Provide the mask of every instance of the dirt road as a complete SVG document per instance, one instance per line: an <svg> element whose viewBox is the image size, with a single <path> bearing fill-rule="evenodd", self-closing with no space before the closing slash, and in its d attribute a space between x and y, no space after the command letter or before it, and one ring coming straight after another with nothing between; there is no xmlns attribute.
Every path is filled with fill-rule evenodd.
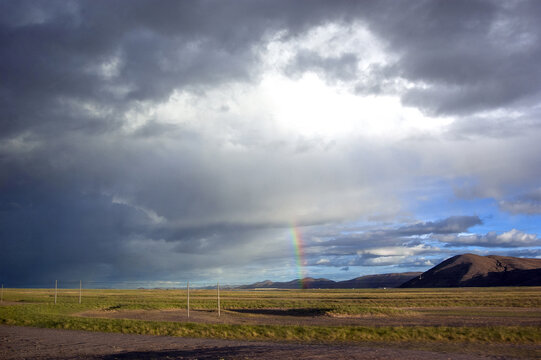
<svg viewBox="0 0 541 360"><path fill-rule="evenodd" d="M423 359L443 360L452 359L466 360L479 359L506 359L511 357L492 355L480 355L470 351L466 354L447 350L437 352L395 348L372 344L360 345L331 345L321 344L313 345L276 342L253 342L138 335L117 334L7 326L0 326L0 359L132 359L306 359L398 359L402 360ZM531 347L532 359L539 355L539 348Z"/></svg>

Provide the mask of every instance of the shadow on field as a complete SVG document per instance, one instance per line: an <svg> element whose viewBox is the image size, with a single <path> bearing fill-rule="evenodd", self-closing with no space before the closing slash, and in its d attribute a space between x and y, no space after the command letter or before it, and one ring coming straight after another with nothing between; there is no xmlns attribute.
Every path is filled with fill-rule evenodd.
<svg viewBox="0 0 541 360"><path fill-rule="evenodd" d="M187 350L174 350L152 351L138 351L115 354L107 355L103 357L99 359L111 360L134 359L214 359L218 359L235 356L246 356L258 358L264 357L269 349L265 347L251 346L228 346L224 347L203 348Z"/></svg>
<svg viewBox="0 0 541 360"><path fill-rule="evenodd" d="M310 308L300 308L298 309L234 309L228 310L232 312L251 314L267 315L288 316L322 316L332 309L322 308L316 308L318 309Z"/></svg>

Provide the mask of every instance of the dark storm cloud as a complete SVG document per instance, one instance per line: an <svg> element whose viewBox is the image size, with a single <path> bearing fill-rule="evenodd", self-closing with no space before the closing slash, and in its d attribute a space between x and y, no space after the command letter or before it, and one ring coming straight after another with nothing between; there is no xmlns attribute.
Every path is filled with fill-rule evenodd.
<svg viewBox="0 0 541 360"><path fill-rule="evenodd" d="M39 131L90 127L102 131L115 125L115 117L95 115L90 119L81 115L77 106L82 102L93 104L101 111L122 110L138 101L156 101L166 99L173 90L211 86L230 81L247 81L257 76L260 46L264 45L265 38L285 30L284 37L294 36L313 26L326 22L351 17L346 10L349 6L310 2L291 3L284 1L202 1L193 3L170 1L133 1L128 4L122 1L74 1L68 6L62 2L49 2L45 5L34 1L13 2L3 1L0 28L0 44L3 56L0 60L0 70L3 75L0 91L3 123L0 131L5 135L38 127Z"/></svg>
<svg viewBox="0 0 541 360"><path fill-rule="evenodd" d="M541 189L537 189L527 194L522 195L510 200L503 200L499 201L499 206L501 210L514 214L523 214L532 215L541 214Z"/></svg>
<svg viewBox="0 0 541 360"><path fill-rule="evenodd" d="M481 225L482 223L481 219L477 216L453 216L448 218L434 222L425 222L399 228L396 233L405 236L431 234L444 234L465 232L470 228L476 225Z"/></svg>
<svg viewBox="0 0 541 360"><path fill-rule="evenodd" d="M247 262L229 253L241 247L248 259L259 258L258 249L252 250L245 245L257 240L262 244L274 235L272 230L255 226L219 224L196 227L162 223L143 209L122 203L106 195L62 188L61 184L40 184L23 179L23 183L8 184L0 199L0 237L4 254L9 254L2 264L2 277L13 286L35 285L44 287L53 277L71 281L76 279L117 281L122 280L152 280L174 276L195 279L212 263L222 266L239 266ZM266 250L261 263L285 255Z"/></svg>
<svg viewBox="0 0 541 360"><path fill-rule="evenodd" d="M267 37L285 29L284 37L293 37L312 27L333 21L362 22L387 44L386 48L397 54L398 60L386 72L376 71L380 85L394 76L425 85L422 89L414 86L403 94L403 101L437 112L457 113L503 107L519 100L534 100L540 89L541 72L535 60L541 57L540 24L541 6L536 2L503 3L487 1L425 1L412 6L406 2L366 2L361 5L349 2L234 2L152 2L80 1L66 6L62 3L4 2L0 39L3 54L0 65L3 76L1 88L2 132L23 131L36 126L54 131L60 127L101 129L115 125L114 118L96 114L90 119L80 115L77 106L79 101L94 103L101 110L128 106L133 101L165 99L175 89L216 84L232 80L245 81L257 76L259 46ZM355 80L356 54L350 53L324 58L317 53L304 51L296 55L294 68L309 70L326 69L331 78Z"/></svg>
<svg viewBox="0 0 541 360"><path fill-rule="evenodd" d="M506 3L486 1L428 1L423 6L403 8L405 15L390 23L375 24L385 39L389 40L392 48L401 55L398 67L401 76L412 81L420 81L429 86L425 89L413 89L404 95L405 102L443 113L459 113L507 106L521 99L531 99L539 94L541 73L533 60L541 56L541 46L538 40L541 30L538 19L541 14L541 8L538 2L526 2Z"/></svg>
<svg viewBox="0 0 541 360"><path fill-rule="evenodd" d="M378 2L359 11L356 19L366 26L386 45L385 49L392 55L385 64L374 64L358 73L354 71L355 54L349 54L343 59L332 57L325 59L316 53L304 52L299 54L289 69L293 67L298 71L326 70L329 78L346 79L348 75L360 93L367 93L384 90L391 92L396 79L403 79L414 85L399 91L403 102L438 114L466 114L524 104L534 105L541 91L541 72L535 60L541 58L541 26L538 20L541 15L541 5L534 1L501 2L493 1L424 1L413 4L406 2ZM358 49L360 59L365 49Z"/></svg>
<svg viewBox="0 0 541 360"><path fill-rule="evenodd" d="M24 4L28 7L37 9L33 18L27 9L27 18L16 24L3 22L0 32L3 57L0 66L3 77L1 95L4 122L1 130L4 134L19 131L29 130L35 127L52 131L90 126L96 121L102 127L109 128L119 121L113 116L94 115L90 118L81 115L77 106L82 102L94 103L101 111L121 110L135 101L159 100L168 97L174 88L218 83L233 78L241 80L247 78L253 65L251 44L261 36L264 28L252 29L251 38L221 28L217 17L217 13L209 11L208 4L198 3L188 6L182 2L164 2L160 4L148 2L90 2L72 2L72 11L66 14L64 3L50 4L46 7L34 2ZM17 10L17 3L5 2L5 15ZM199 21L201 12L210 15Z"/></svg>

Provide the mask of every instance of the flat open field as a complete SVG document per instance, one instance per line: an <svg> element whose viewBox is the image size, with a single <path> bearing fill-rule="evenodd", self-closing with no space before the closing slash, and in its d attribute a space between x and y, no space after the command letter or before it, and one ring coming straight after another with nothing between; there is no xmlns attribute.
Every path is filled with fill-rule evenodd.
<svg viewBox="0 0 541 360"><path fill-rule="evenodd" d="M187 312L187 295L185 290L84 290L80 305L78 290L59 289L56 306L54 302L54 289L4 289L4 301L0 306L0 331L0 358L56 357L54 349L71 348L64 357L113 358L204 358L370 358L374 359L394 357L411 358L459 358L470 359L482 357L507 358L541 358L541 287L516 288L406 289L220 291L221 312L218 317L216 290L190 290L190 317ZM120 334L104 336L87 332L27 329L18 326L103 332ZM134 338L123 334L158 335ZM80 353L67 345L74 340Z"/></svg>

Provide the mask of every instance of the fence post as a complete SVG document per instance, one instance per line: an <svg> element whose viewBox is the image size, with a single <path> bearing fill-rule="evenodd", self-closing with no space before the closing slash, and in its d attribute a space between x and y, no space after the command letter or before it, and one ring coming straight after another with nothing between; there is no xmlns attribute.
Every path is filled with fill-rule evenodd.
<svg viewBox="0 0 541 360"><path fill-rule="evenodd" d="M80 284L79 299L79 304L81 304L82 292L82 280L80 280Z"/></svg>
<svg viewBox="0 0 541 360"><path fill-rule="evenodd" d="M57 302L57 284L58 280L55 280L55 292L54 303L56 306Z"/></svg>
<svg viewBox="0 0 541 360"><path fill-rule="evenodd" d="M187 316L189 319L190 315L190 292L189 281L187 281Z"/></svg>
<svg viewBox="0 0 541 360"><path fill-rule="evenodd" d="M4 289L3 284L2 282L1 289L0 302L4 303L3 302L3 295Z"/></svg>
<svg viewBox="0 0 541 360"><path fill-rule="evenodd" d="M220 294L219 281L217 284L217 297L218 313L218 317L220 317Z"/></svg>

